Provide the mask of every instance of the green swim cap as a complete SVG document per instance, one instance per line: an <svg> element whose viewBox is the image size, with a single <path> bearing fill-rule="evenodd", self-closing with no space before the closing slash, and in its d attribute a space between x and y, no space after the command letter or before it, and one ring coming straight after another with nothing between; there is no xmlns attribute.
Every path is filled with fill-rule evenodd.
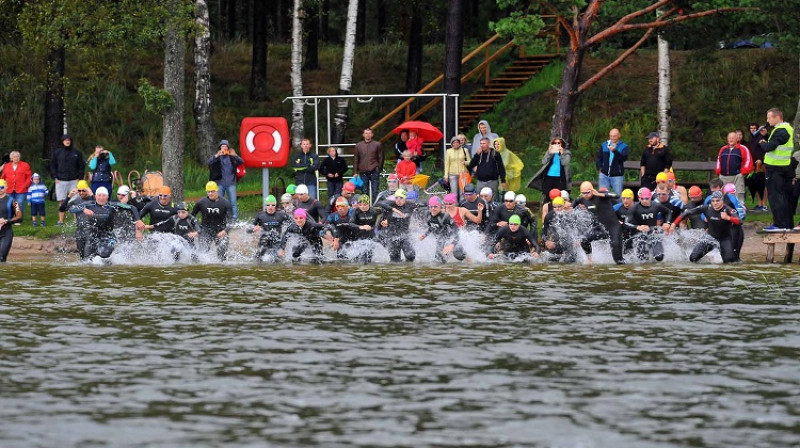
<svg viewBox="0 0 800 448"><path fill-rule="evenodd" d="M270 204L277 204L277 200L275 196L271 195L269 195L264 199L264 203L265 205Z"/></svg>
<svg viewBox="0 0 800 448"><path fill-rule="evenodd" d="M367 195L363 194L361 195L360 195L358 199L358 203L365 203L369 204L370 202L370 197Z"/></svg>
<svg viewBox="0 0 800 448"><path fill-rule="evenodd" d="M294 184L289 184L286 188L286 192L293 195L296 191L296 185Z"/></svg>
<svg viewBox="0 0 800 448"><path fill-rule="evenodd" d="M521 224L521 217L515 214L510 217L508 221L508 224Z"/></svg>

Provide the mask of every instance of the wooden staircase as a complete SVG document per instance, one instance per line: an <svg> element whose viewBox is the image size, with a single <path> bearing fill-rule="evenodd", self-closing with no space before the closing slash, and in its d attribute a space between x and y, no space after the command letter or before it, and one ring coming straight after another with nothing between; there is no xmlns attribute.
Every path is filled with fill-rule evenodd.
<svg viewBox="0 0 800 448"><path fill-rule="evenodd" d="M520 56L504 69L501 74L479 89L462 102L459 109L459 128L463 131L472 128L482 115L491 109L504 98L511 91L521 86L539 72L546 65L559 56L558 54L542 54L530 56Z"/></svg>

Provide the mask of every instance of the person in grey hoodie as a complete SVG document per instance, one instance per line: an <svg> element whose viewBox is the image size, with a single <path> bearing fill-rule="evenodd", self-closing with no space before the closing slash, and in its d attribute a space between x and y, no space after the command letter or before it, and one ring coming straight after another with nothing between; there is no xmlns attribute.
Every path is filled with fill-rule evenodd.
<svg viewBox="0 0 800 448"><path fill-rule="evenodd" d="M488 121L484 120L480 120L478 124L478 131L473 138L472 145L470 149L470 155L474 156L480 146L480 140L485 137L489 139L490 148L492 145L493 141L499 137L498 134L492 132Z"/></svg>

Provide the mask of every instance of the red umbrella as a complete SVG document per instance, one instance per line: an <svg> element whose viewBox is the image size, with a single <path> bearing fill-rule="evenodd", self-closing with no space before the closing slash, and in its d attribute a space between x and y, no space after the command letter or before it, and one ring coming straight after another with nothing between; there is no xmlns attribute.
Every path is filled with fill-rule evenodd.
<svg viewBox="0 0 800 448"><path fill-rule="evenodd" d="M417 121L406 121L393 130L394 133L399 135L402 130L413 130L417 132L417 135L426 141L437 141L443 138L443 134L439 129L427 122Z"/></svg>

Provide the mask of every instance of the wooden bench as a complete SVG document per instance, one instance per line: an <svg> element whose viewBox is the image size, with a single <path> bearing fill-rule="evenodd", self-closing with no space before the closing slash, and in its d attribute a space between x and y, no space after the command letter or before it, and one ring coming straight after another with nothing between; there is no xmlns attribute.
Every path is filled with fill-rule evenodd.
<svg viewBox="0 0 800 448"><path fill-rule="evenodd" d="M767 246L766 263L772 263L774 259L775 248L775 244L786 244L786 250L784 259L784 263L791 263L795 244L800 242L800 232L792 231L788 232L777 232L773 233L759 232L763 234L763 243Z"/></svg>

